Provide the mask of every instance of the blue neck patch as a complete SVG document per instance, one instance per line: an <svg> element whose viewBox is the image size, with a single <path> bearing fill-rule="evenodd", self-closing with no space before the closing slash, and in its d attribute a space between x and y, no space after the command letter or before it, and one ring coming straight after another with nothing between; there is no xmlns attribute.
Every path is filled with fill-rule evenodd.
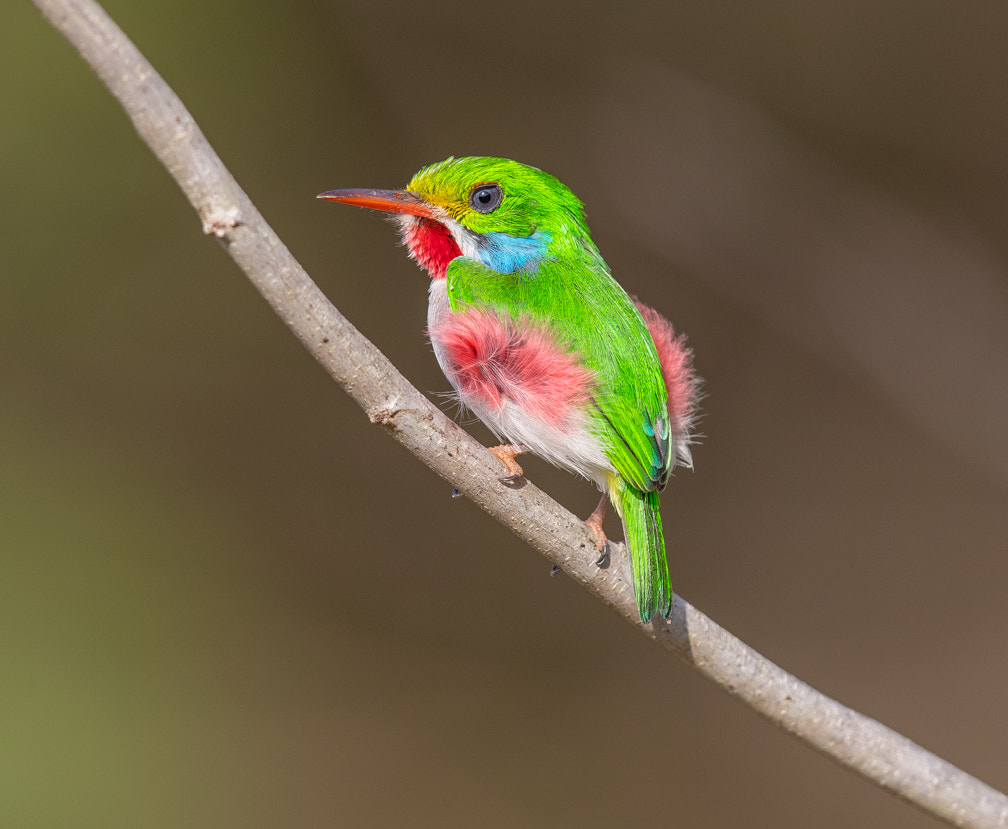
<svg viewBox="0 0 1008 829"><path fill-rule="evenodd" d="M543 231L537 231L528 237L517 237L501 232L492 232L474 235L478 249L481 263L486 267L496 272L508 274L521 270L533 273L538 269L539 262L545 257L550 240L550 234Z"/></svg>

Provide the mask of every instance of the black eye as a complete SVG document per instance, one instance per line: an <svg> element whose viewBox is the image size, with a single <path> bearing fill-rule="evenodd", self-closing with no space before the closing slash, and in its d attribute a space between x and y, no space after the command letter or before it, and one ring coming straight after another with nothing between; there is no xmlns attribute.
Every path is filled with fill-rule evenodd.
<svg viewBox="0 0 1008 829"><path fill-rule="evenodd" d="M481 184L474 188L471 193L469 201L472 208L478 212L483 213L489 213L496 209L500 204L503 198L503 193L499 185L495 184Z"/></svg>

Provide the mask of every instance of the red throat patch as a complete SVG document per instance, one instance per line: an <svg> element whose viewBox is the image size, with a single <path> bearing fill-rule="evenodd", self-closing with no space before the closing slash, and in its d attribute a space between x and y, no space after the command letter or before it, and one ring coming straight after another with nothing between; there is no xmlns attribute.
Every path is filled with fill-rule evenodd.
<svg viewBox="0 0 1008 829"><path fill-rule="evenodd" d="M435 279L445 279L447 266L455 258L461 255L461 251L450 232L443 224L429 218L415 217L402 230L403 241L409 251L410 256Z"/></svg>

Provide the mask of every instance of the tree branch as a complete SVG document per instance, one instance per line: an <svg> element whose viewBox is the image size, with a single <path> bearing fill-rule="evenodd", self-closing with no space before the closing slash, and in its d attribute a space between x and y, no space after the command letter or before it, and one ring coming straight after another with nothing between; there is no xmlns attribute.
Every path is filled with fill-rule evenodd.
<svg viewBox="0 0 1008 829"><path fill-rule="evenodd" d="M776 666L677 596L670 621L641 625L626 567L597 568L592 538L582 522L530 483L515 491L498 485L499 462L415 389L373 344L361 335L324 296L277 237L221 162L179 99L110 18L91 0L32 0L52 24L71 42L126 110L141 137L169 171L200 216L205 232L216 236L281 319L328 372L380 426L436 472L644 633L776 725L880 786L958 827L1008 827L1008 797L886 727L832 700Z"/></svg>

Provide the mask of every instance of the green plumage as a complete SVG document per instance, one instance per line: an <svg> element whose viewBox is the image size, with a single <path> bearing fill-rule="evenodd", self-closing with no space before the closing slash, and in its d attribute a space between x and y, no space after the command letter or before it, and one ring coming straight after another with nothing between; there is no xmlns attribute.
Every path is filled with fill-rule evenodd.
<svg viewBox="0 0 1008 829"><path fill-rule="evenodd" d="M656 612L664 616L669 616L673 597L665 554L662 524L659 509L658 494L654 491L641 491L620 480L616 485L616 494L611 496L623 521L630 558L631 568L640 615L646 621Z"/></svg>

